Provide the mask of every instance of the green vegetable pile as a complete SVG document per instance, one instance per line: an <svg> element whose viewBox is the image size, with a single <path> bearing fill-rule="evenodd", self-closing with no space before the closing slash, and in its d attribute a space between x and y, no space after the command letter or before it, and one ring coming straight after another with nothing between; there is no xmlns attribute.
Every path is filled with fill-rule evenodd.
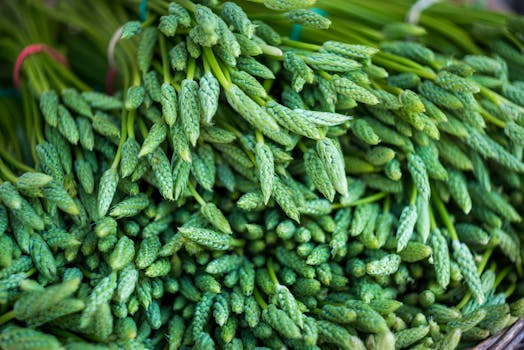
<svg viewBox="0 0 524 350"><path fill-rule="evenodd" d="M419 25L402 22L413 1L325 0L175 1L159 0L63 0L52 6L43 1L7 0L0 9L0 87L11 85L11 69L24 47L41 42L66 54L68 65L42 52L24 58L18 95L0 89L0 190L0 350L207 349L343 349L347 350L432 349L468 349L524 317L524 226L521 215L524 208L524 18L438 4L421 15ZM117 87L115 94L103 93L104 85Z"/></svg>

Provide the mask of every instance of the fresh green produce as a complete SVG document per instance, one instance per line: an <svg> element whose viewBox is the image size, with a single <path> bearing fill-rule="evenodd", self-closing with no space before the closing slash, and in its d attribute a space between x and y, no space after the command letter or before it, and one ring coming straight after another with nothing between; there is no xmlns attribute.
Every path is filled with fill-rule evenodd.
<svg viewBox="0 0 524 350"><path fill-rule="evenodd" d="M437 5L415 25L401 22L409 7L407 0L394 0L382 6L361 0L341 1L256 0L235 2L175 0L60 1L52 8L40 1L7 1L0 23L0 60L13 64L24 47L40 41L68 53L68 67L41 52L25 58L21 71L20 98L0 97L0 349L381 349L459 349L471 347L524 317L524 281L522 240L524 115L523 65L524 29L522 18L469 9L464 16L453 5ZM105 85L119 90L114 95L96 90ZM106 50L111 72L104 82ZM479 32L495 38L491 46ZM474 24L477 19L486 19L483 29Z"/></svg>

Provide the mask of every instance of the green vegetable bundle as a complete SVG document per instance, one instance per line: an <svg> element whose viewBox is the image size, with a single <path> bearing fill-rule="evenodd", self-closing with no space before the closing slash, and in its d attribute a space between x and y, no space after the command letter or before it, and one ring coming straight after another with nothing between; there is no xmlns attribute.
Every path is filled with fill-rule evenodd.
<svg viewBox="0 0 524 350"><path fill-rule="evenodd" d="M24 59L20 99L0 98L0 142L0 349L370 349L463 349L494 335L524 316L522 208L524 127L523 19L471 10L466 18L448 15L457 8L438 4L433 10L444 27L422 14L420 26L400 23L409 6L401 0L379 6L365 1L258 0L233 2L176 0L114 1L94 0L89 2L61 1L54 8L37 1L8 1L0 25L0 59L12 64L25 46L39 41L68 52L69 68L41 53ZM115 32L122 38L109 52L109 60L118 71L120 90L112 96L92 89L104 84L106 49ZM145 3L148 16L142 22L134 20ZM492 46L477 34L491 32ZM486 19L484 28L475 28L474 19ZM288 38L290 31L301 32L301 37ZM65 23L76 29L63 32Z"/></svg>

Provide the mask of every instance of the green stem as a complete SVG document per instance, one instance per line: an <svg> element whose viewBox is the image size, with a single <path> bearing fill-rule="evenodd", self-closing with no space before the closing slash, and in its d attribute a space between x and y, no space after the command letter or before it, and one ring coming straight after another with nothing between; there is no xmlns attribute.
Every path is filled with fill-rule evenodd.
<svg viewBox="0 0 524 350"><path fill-rule="evenodd" d="M139 118L137 122L138 123L138 127L141 134L144 139L147 137L148 133L148 129L145 123L142 118Z"/></svg>
<svg viewBox="0 0 524 350"><path fill-rule="evenodd" d="M437 227L435 216L433 210L431 206L427 206L429 207L429 211L430 227L431 231L435 230Z"/></svg>
<svg viewBox="0 0 524 350"><path fill-rule="evenodd" d="M195 11L195 4L189 0L176 0L176 2L177 2L185 8L190 11L193 12Z"/></svg>
<svg viewBox="0 0 524 350"><path fill-rule="evenodd" d="M280 284L274 270L273 261L270 257L267 262L267 268L270 278L274 285L278 285Z"/></svg>
<svg viewBox="0 0 524 350"><path fill-rule="evenodd" d="M123 145L126 140L127 136L127 116L126 111L124 108L122 111L122 119L121 124L122 122L121 131L121 136L117 150L115 157L112 164L112 168L115 169L118 167L121 158Z"/></svg>
<svg viewBox="0 0 524 350"><path fill-rule="evenodd" d="M35 130L35 134L37 142L40 143L44 141L45 140L43 135L42 132L43 129L41 124L41 120L39 108L36 103L35 99L31 98L30 98L28 102L29 103L29 107L31 110L32 121L32 126Z"/></svg>
<svg viewBox="0 0 524 350"><path fill-rule="evenodd" d="M419 69L411 67L406 66L389 60L383 57L382 58L380 54L376 54L378 55L373 56L372 61L376 64L385 68L396 71L401 72L411 72L416 74L423 78L434 80L436 77L435 73L427 69Z"/></svg>
<svg viewBox="0 0 524 350"><path fill-rule="evenodd" d="M202 60L203 64L204 70L205 73L209 73L210 72L210 68L209 64L207 60Z"/></svg>
<svg viewBox="0 0 524 350"><path fill-rule="evenodd" d="M267 79L263 81L263 86L265 90L265 91L269 93L274 83L274 80L268 79Z"/></svg>
<svg viewBox="0 0 524 350"><path fill-rule="evenodd" d="M512 266L508 266L498 272L494 283L494 287L493 288L495 289L501 284L504 279L512 270Z"/></svg>
<svg viewBox="0 0 524 350"><path fill-rule="evenodd" d="M163 35L159 35L159 42L160 50L161 54L162 66L164 81L166 83L170 83L171 80L169 63L168 56L167 48L166 47L165 38Z"/></svg>
<svg viewBox="0 0 524 350"><path fill-rule="evenodd" d="M190 182L188 182L188 188L192 194L193 196L201 206L205 205L206 203L206 202L200 195L196 190L192 183Z"/></svg>
<svg viewBox="0 0 524 350"><path fill-rule="evenodd" d="M472 295L470 291L468 290L464 296L461 300L457 305L457 309L461 310L469 301L470 300Z"/></svg>
<svg viewBox="0 0 524 350"><path fill-rule="evenodd" d="M266 143L264 141L264 137L262 133L258 130L255 130L256 141L262 144Z"/></svg>
<svg viewBox="0 0 524 350"><path fill-rule="evenodd" d="M481 108L480 111L481 114L484 118L487 121L498 127L503 128L505 128L506 125L505 122L495 117L488 112L483 108Z"/></svg>
<svg viewBox="0 0 524 350"><path fill-rule="evenodd" d="M410 205L413 205L415 203L417 195L417 189L414 183L412 185L409 201Z"/></svg>
<svg viewBox="0 0 524 350"><path fill-rule="evenodd" d="M229 81L227 79L224 75L224 73L220 67L220 65L217 60L211 48L205 47L203 47L203 49L204 57L208 64L209 65L222 86L227 90L228 90L232 87L232 83Z"/></svg>
<svg viewBox="0 0 524 350"><path fill-rule="evenodd" d="M294 40L287 38L282 38L282 44L286 46L313 51L318 51L323 46L303 42Z"/></svg>
<svg viewBox="0 0 524 350"><path fill-rule="evenodd" d="M514 106L520 111L518 112L524 113L524 108L517 105L513 103L497 93L481 85L480 86L480 94L482 95L495 104L499 107L505 104L509 104Z"/></svg>
<svg viewBox="0 0 524 350"><path fill-rule="evenodd" d="M78 89L81 91L91 91L92 89L91 87L87 85L74 75L70 69L64 66L58 62L54 60L49 58L47 61L48 64L52 64L52 68L57 71L57 74L60 75L71 83Z"/></svg>
<svg viewBox="0 0 524 350"><path fill-rule="evenodd" d="M21 171L26 172L33 172L36 170L19 161L10 154L2 147L0 147L0 157L1 157L7 162Z"/></svg>
<svg viewBox="0 0 524 350"><path fill-rule="evenodd" d="M515 265L516 266L517 274L520 278L523 278L524 276L524 268L523 270L522 260L518 260Z"/></svg>
<svg viewBox="0 0 524 350"><path fill-rule="evenodd" d="M253 293L253 295L259 306L263 309L267 309L268 305L263 299L262 296L257 287L255 287Z"/></svg>
<svg viewBox="0 0 524 350"><path fill-rule="evenodd" d="M298 147L301 152L306 153L308 149L307 147L302 140L297 143L297 145Z"/></svg>
<svg viewBox="0 0 524 350"><path fill-rule="evenodd" d="M190 57L187 69L187 76L186 76L188 80L193 80L195 73L196 67L196 63L195 59L191 58Z"/></svg>
<svg viewBox="0 0 524 350"><path fill-rule="evenodd" d="M516 283L512 283L508 289L504 292L506 298L508 298L515 292L517 285Z"/></svg>
<svg viewBox="0 0 524 350"><path fill-rule="evenodd" d="M332 209L337 209L351 207L367 204L376 202L381 199L389 195L385 192L378 192L378 193L368 196L347 204L340 204L342 203L334 204L332 205Z"/></svg>
<svg viewBox="0 0 524 350"><path fill-rule="evenodd" d="M0 316L0 325L2 325L6 323L15 318L15 314L14 310L11 310Z"/></svg>
<svg viewBox="0 0 524 350"><path fill-rule="evenodd" d="M481 261L477 269L478 270L478 274L481 275L484 271L494 250L494 247L489 247L484 253Z"/></svg>
<svg viewBox="0 0 524 350"><path fill-rule="evenodd" d="M133 110L129 112L127 120L127 132L129 136L129 138L135 139L134 120L135 120L136 110Z"/></svg>
<svg viewBox="0 0 524 350"><path fill-rule="evenodd" d="M431 197L434 204L436 208L439 213L440 217L447 229L451 239L454 240L459 240L455 229L450 216L442 201L435 191L431 192L434 193Z"/></svg>
<svg viewBox="0 0 524 350"><path fill-rule="evenodd" d="M26 272L24 273L24 277L27 278L28 278L33 275L33 274L37 272L36 268L32 267L34 268L32 268Z"/></svg>
<svg viewBox="0 0 524 350"><path fill-rule="evenodd" d="M266 101L262 98L258 96L251 96L251 97L255 102L261 106L265 106L266 105Z"/></svg>
<svg viewBox="0 0 524 350"><path fill-rule="evenodd" d="M64 83L62 81L55 70L51 67L51 66L48 65L44 66L46 73L47 81L52 84L51 85L55 87L56 90L60 92L66 89L68 86Z"/></svg>
<svg viewBox="0 0 524 350"><path fill-rule="evenodd" d="M391 198L388 194L385 198L383 206L383 212L385 213L389 212L391 203Z"/></svg>
<svg viewBox="0 0 524 350"><path fill-rule="evenodd" d="M47 80L40 81L42 80L39 74L38 74L33 70L29 67L25 70L28 79L27 79L30 84L34 89L38 95L39 95L47 89L48 90L49 88L47 84ZM41 81L41 83L38 82Z"/></svg>
<svg viewBox="0 0 524 350"><path fill-rule="evenodd" d="M13 183L16 183L17 179L16 175L6 166L4 162L0 159L0 173L2 173L4 179Z"/></svg>

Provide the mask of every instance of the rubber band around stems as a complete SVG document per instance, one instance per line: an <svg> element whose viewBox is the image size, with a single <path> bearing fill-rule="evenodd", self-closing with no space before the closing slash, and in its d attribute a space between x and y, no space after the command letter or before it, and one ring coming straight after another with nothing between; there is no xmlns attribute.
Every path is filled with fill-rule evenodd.
<svg viewBox="0 0 524 350"><path fill-rule="evenodd" d="M139 5L139 18L141 22L144 22L146 20L147 16L147 0L141 0L140 4Z"/></svg>
<svg viewBox="0 0 524 350"><path fill-rule="evenodd" d="M108 94L112 95L115 90L115 83L116 77L118 73L117 68L115 57L115 52L116 46L122 34L123 26L120 26L115 32L111 38L107 50L107 58L109 66L108 70L106 74L105 85L105 89Z"/></svg>
<svg viewBox="0 0 524 350"><path fill-rule="evenodd" d="M47 54L55 60L65 66L69 65L67 60L65 56L55 49L45 44L38 43L40 44L33 44L29 45L22 50L17 57L13 71L13 83L16 88L20 88L20 73L23 62L27 57L42 52Z"/></svg>
<svg viewBox="0 0 524 350"><path fill-rule="evenodd" d="M425 11L428 8L441 1L442 0L417 0L412 6L409 10L406 16L406 22L416 25L419 22L420 16L424 10Z"/></svg>
<svg viewBox="0 0 524 350"><path fill-rule="evenodd" d="M300 41L302 33L303 26L299 24L294 24L291 30L290 34L290 38L291 40ZM329 17L329 16L328 12L322 9L316 8L311 8L311 11L320 15L324 17Z"/></svg>

